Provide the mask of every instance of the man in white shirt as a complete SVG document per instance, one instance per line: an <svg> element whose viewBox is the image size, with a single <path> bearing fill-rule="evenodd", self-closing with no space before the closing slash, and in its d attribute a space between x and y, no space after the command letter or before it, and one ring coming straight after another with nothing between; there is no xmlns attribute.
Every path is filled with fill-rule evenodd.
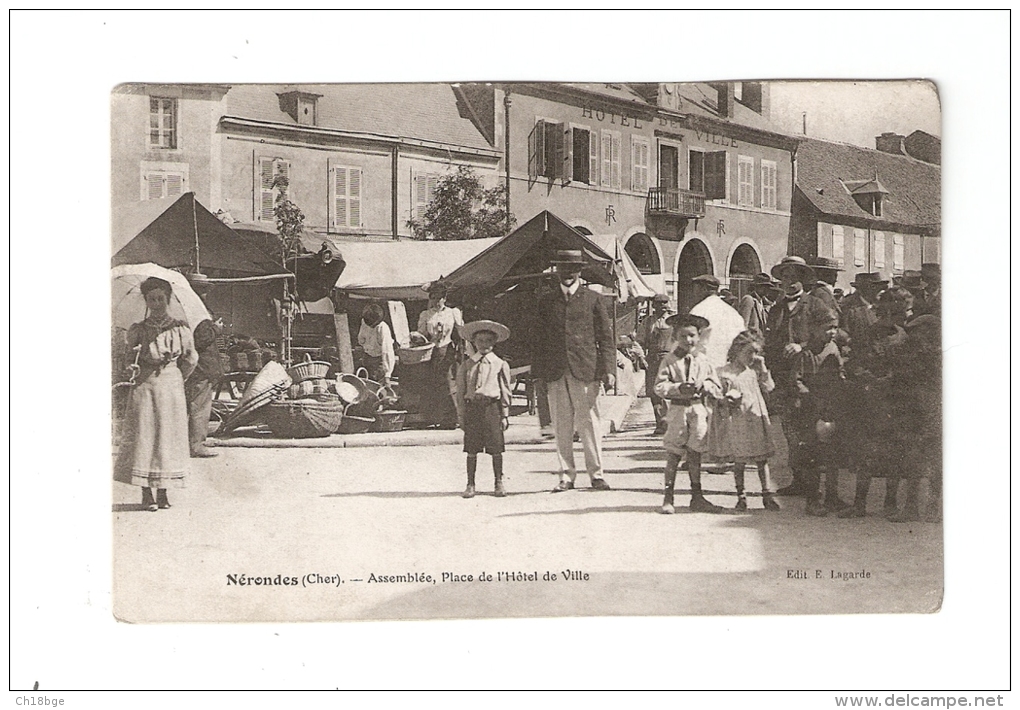
<svg viewBox="0 0 1020 710"><path fill-rule="evenodd" d="M718 295L720 281L712 274L704 274L692 279L695 289L695 296L698 300L697 304L691 309L690 313L708 320L709 326L701 332L700 350L704 353L713 367L718 369L726 365L728 352L734 338L746 328L744 320L738 312Z"/></svg>

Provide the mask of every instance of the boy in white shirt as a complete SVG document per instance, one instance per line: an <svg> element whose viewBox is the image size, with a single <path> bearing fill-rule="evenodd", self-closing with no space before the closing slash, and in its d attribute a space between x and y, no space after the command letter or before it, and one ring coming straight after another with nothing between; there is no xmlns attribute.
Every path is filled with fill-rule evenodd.
<svg viewBox="0 0 1020 710"><path fill-rule="evenodd" d="M478 453L484 451L492 456L495 484L494 495L501 498L506 495L502 480L503 472L504 432L509 426L510 393L510 366L493 352L494 345L510 338L510 331L505 325L489 320L477 320L462 326L460 330L463 339L472 343L476 352L461 363L457 373L457 385L458 411L461 416L460 426L464 432L464 450L467 455L467 486L461 497L472 498L475 494L475 477Z"/></svg>

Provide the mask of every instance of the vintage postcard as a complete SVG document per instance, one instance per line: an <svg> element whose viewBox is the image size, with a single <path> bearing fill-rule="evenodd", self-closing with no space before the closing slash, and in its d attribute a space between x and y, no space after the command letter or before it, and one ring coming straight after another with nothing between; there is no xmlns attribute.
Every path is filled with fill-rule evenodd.
<svg viewBox="0 0 1020 710"><path fill-rule="evenodd" d="M901 81L509 82L357 84L122 83L111 91L111 308L113 612L123 622L256 622L590 616L767 615L938 612L943 599L941 305L941 108L934 82Z"/></svg>

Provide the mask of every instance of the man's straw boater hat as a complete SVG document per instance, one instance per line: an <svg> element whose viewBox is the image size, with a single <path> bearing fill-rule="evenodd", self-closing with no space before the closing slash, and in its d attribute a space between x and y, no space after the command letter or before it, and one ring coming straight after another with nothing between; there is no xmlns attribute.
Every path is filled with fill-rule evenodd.
<svg viewBox="0 0 1020 710"><path fill-rule="evenodd" d="M771 271L771 275L776 278L782 280L785 274L792 276L792 280L797 281L805 285L814 284L817 280L817 276L813 269L808 265L803 258L796 256L787 256L782 259L780 263L772 267Z"/></svg>

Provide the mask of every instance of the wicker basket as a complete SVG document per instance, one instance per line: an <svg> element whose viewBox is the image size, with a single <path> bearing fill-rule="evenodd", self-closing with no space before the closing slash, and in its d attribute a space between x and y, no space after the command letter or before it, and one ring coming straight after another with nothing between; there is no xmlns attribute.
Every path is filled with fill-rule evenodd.
<svg viewBox="0 0 1020 710"><path fill-rule="evenodd" d="M385 410L377 413L371 430L379 432L397 432L402 431L407 413L405 410Z"/></svg>
<svg viewBox="0 0 1020 710"><path fill-rule="evenodd" d="M399 361L402 365L413 365L422 363L430 360L435 346L432 342L423 346L403 348L398 348L397 353Z"/></svg>
<svg viewBox="0 0 1020 710"><path fill-rule="evenodd" d="M306 380L325 378L331 365L329 362L319 361L306 361L290 367L287 371L295 383L299 383Z"/></svg>
<svg viewBox="0 0 1020 710"><path fill-rule="evenodd" d="M344 434L358 434L370 431L376 420L372 418L350 415L345 412L338 428L337 433Z"/></svg>
<svg viewBox="0 0 1020 710"><path fill-rule="evenodd" d="M321 402L313 400L295 400L289 401L275 402L265 406L263 416L274 435L284 438L307 438L328 436L337 430L343 418L343 408L339 401L329 402Z"/></svg>

